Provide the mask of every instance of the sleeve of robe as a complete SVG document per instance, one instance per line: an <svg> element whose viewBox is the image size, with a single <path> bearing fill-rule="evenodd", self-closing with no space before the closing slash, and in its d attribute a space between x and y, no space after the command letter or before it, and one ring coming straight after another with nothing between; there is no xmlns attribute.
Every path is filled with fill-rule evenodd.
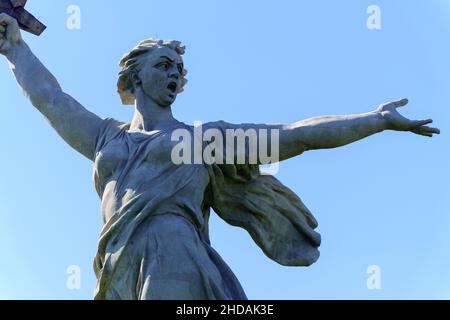
<svg viewBox="0 0 450 320"><path fill-rule="evenodd" d="M260 174L259 166L250 164L237 165L233 164L215 164L207 165L210 174L212 197L212 208L221 218L231 225L243 228L249 233L254 241L268 257L282 265L291 266L309 266L318 260L320 254L318 249L321 242L320 234L315 231L318 225L312 214L297 195L273 176ZM226 138L225 130L238 127L224 122L207 123L204 130L211 128L219 129ZM225 146L221 155L225 157Z"/></svg>

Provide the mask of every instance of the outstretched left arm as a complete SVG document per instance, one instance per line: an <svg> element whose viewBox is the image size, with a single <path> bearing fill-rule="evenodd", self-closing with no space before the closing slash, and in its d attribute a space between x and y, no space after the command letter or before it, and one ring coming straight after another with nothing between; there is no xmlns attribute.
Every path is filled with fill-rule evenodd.
<svg viewBox="0 0 450 320"><path fill-rule="evenodd" d="M280 160L288 159L308 150L326 149L340 147L365 138L369 136L386 130L407 131L420 135L429 137L440 133L439 129L426 126L434 121L430 119L426 120L410 120L402 116L396 109L407 105L408 101L406 98L402 100L381 105L375 111L363 114L343 116L326 116L309 119L285 126L280 131Z"/></svg>
<svg viewBox="0 0 450 320"><path fill-rule="evenodd" d="M282 161L296 156L306 151L311 150L335 148L343 146L362 139L385 130L406 131L412 132L419 135L430 137L440 133L439 129L426 126L434 121L430 119L426 120L410 120L402 116L396 109L405 106L408 102L407 98L402 100L381 105L375 111L363 114L342 116L323 116L309 119L286 125L257 125L252 127L258 129L279 129L279 160ZM246 128L251 125L243 125Z"/></svg>

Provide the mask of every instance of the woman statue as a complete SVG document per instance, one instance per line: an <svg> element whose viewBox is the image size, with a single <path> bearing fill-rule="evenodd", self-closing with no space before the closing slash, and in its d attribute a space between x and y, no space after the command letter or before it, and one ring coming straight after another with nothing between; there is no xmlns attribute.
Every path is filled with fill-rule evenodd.
<svg viewBox="0 0 450 320"><path fill-rule="evenodd" d="M208 222L211 207L228 224L245 228L268 257L283 265L294 266L308 266L319 258L320 235L314 231L318 223L296 195L272 176L260 174L259 165L264 162L258 158L254 164L249 161L251 148L247 145L236 152L245 157L244 163L214 163L175 164L172 158L173 149L177 144L172 137L174 130L182 129L193 132L195 128L177 120L172 115L171 106L186 83L182 56L185 50L178 41L144 40L121 60L118 91L123 103L136 106L132 123L124 123L111 119L104 120L87 110L64 91L53 76L33 54L21 37L17 21L5 14L0 14L0 52L6 56L19 85L31 102L47 119L55 130L68 144L93 162L95 187L102 201L102 215L104 224L94 265L98 281L95 293L95 299L247 299L244 291L231 270L211 246L208 237ZM430 137L439 133L438 129L426 126L433 120L412 121L399 114L397 108L407 105L407 99L382 105L374 111L363 114L343 116L325 116L283 125L230 124L222 121L205 124L206 128L218 130L223 134L230 129L278 130L279 162L301 154L305 151L340 147L385 130L407 131ZM229 151L223 150L223 157Z"/></svg>

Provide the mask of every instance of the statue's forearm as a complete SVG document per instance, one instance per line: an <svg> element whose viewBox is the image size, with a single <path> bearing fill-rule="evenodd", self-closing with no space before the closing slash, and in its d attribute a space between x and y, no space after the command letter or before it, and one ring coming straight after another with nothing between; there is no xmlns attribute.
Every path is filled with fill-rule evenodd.
<svg viewBox="0 0 450 320"><path fill-rule="evenodd" d="M285 127L280 136L280 157L287 159L307 150L324 149L340 147L362 139L386 129L386 123L381 113L374 112L364 114L341 116L325 116L313 118L301 121Z"/></svg>
<svg viewBox="0 0 450 320"><path fill-rule="evenodd" d="M24 41L20 41L11 49L7 56L11 68L19 85L22 89L26 97L29 98L33 105L45 113L45 108L50 105L52 101L57 95L62 94L62 91L60 86L55 78L46 68L32 52L28 46Z"/></svg>

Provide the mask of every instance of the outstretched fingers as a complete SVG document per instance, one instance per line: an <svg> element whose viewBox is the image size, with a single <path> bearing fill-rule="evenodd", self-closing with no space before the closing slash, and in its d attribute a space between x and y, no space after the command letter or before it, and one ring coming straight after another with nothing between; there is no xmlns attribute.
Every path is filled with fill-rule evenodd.
<svg viewBox="0 0 450 320"><path fill-rule="evenodd" d="M398 108L405 106L409 103L408 99L401 99L401 100L390 102L383 104L380 105L378 109L380 111L392 111Z"/></svg>
<svg viewBox="0 0 450 320"><path fill-rule="evenodd" d="M414 133L420 135L429 137L433 137L434 134L440 134L440 129L427 126L421 126L417 127L411 131Z"/></svg>
<svg viewBox="0 0 450 320"><path fill-rule="evenodd" d="M406 106L409 102L409 100L405 98L406 99L402 99L394 102L393 103L395 106L397 108Z"/></svg>
<svg viewBox="0 0 450 320"><path fill-rule="evenodd" d="M415 128L416 127L425 126L434 122L433 121L432 119L427 119L425 120L420 120L412 121L412 122L411 126Z"/></svg>

